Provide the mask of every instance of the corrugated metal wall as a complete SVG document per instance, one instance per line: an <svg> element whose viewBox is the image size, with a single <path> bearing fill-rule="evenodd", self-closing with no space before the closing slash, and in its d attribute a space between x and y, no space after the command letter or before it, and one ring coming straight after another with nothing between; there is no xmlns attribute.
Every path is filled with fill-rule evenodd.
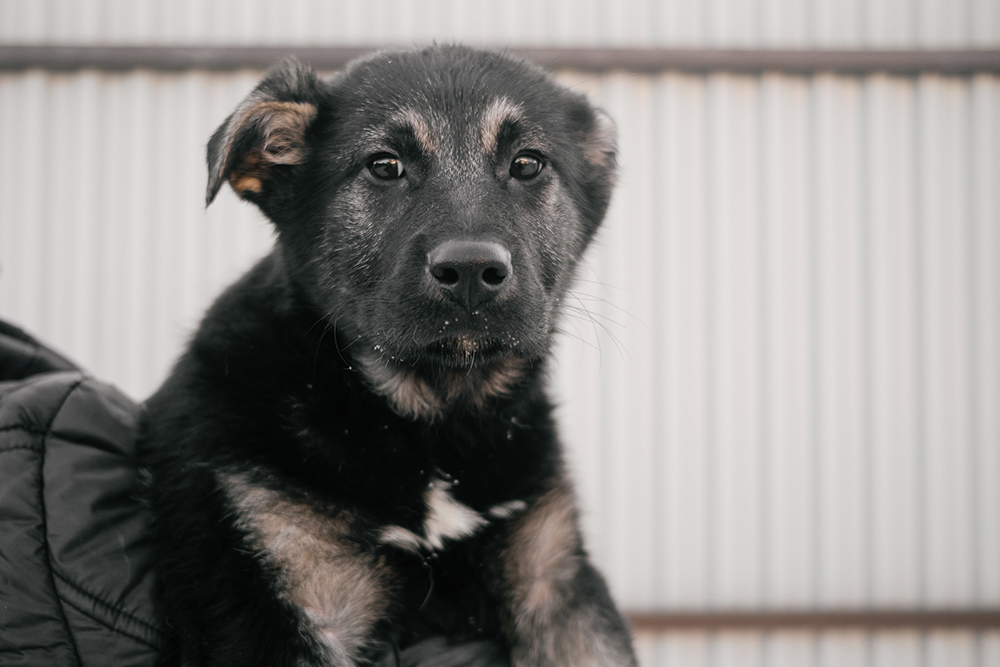
<svg viewBox="0 0 1000 667"><path fill-rule="evenodd" d="M583 315L569 329L585 340L564 339L560 380L568 440L574 445L594 554L610 574L619 597L632 607L761 607L974 606L1000 603L1000 356L1000 77L895 79L891 78L685 76L668 74L653 78L612 75L584 84L620 122L624 173L612 217L578 290L599 331ZM650 654L688 656L648 664L1000 665L1000 637L978 644L972 635L820 635L790 634L663 640Z"/></svg>
<svg viewBox="0 0 1000 667"><path fill-rule="evenodd" d="M336 43L343 44L457 40L501 46L513 44L725 46L926 47L995 46L1000 38L1000 8L995 0L383 0L93 0L0 0L0 40L9 42L222 43Z"/></svg>
<svg viewBox="0 0 1000 667"><path fill-rule="evenodd" d="M554 379L592 550L624 607L635 608L998 606L1000 593L1000 77L890 77L583 74L559 71L560 78L592 95L620 123L622 176L609 220L578 282ZM20 322L139 398L156 387L210 299L268 248L271 236L260 215L227 192L205 212L203 148L208 136L255 82L260 73L32 73L0 74L0 315ZM454 39L491 44L954 46L1000 45L1000 9L994 0L902 2L742 0L694 2L283 2L0 1L0 42L375 43ZM1000 632L686 632L638 638L645 665L883 665L1000 666Z"/></svg>

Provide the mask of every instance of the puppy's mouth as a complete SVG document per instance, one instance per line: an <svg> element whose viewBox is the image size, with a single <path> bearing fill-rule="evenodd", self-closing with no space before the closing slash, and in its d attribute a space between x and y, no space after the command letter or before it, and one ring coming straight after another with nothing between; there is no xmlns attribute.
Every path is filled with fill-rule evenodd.
<svg viewBox="0 0 1000 667"><path fill-rule="evenodd" d="M372 346L376 356L363 353L355 356L360 371L365 381L374 392L386 398L394 411L401 415L433 421L439 418L449 409L463 405L471 409L481 409L492 400L509 394L531 369L533 361L520 348L501 339L465 334L437 339L420 347L411 348L408 353L392 355L381 345Z"/></svg>
<svg viewBox="0 0 1000 667"><path fill-rule="evenodd" d="M436 340L425 348L425 355L430 359L449 367L469 367L475 365L484 365L499 359L513 354L513 346L510 341L506 343L500 339L473 335L458 335Z"/></svg>
<svg viewBox="0 0 1000 667"><path fill-rule="evenodd" d="M465 370L477 369L487 372L499 365L504 366L515 360L522 360L530 364L544 356L548 349L549 340L540 317L531 319L520 316L505 318L490 313L490 322L481 315L468 322L459 322L452 313L446 313L444 317L423 318L414 325L411 318L404 319L401 325L391 318L383 318L376 324L363 327L376 333L367 335L357 334L352 338L361 344L352 344L352 354L364 356L388 366L408 367L418 374L429 377L442 370Z"/></svg>

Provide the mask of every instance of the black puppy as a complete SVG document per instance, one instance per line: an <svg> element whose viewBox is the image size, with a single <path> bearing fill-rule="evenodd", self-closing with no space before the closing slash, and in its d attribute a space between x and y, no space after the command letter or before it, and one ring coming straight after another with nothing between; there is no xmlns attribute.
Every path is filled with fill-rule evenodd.
<svg viewBox="0 0 1000 667"><path fill-rule="evenodd" d="M167 382L149 401L144 456L148 465L166 605L185 665L359 665L431 637L491 640L517 667L635 665L629 632L581 545L577 516L544 388L545 362L573 269L604 215L615 179L614 126L582 97L558 85L540 70L500 54L450 46L379 53L326 82L294 61L271 71L210 139L208 202L225 182L268 216L278 230L276 249L217 300Z"/></svg>

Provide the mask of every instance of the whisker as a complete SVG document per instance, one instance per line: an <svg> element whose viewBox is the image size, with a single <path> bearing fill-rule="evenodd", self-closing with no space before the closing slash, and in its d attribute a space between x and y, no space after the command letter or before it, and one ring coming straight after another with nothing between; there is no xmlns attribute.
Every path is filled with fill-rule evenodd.
<svg viewBox="0 0 1000 667"><path fill-rule="evenodd" d="M643 327L648 329L648 325L642 320L619 305L614 301L610 300L591 294L584 292L579 292L572 290L567 290L567 294L572 294L579 301L587 300L608 305L613 309L627 316Z"/></svg>
<svg viewBox="0 0 1000 667"><path fill-rule="evenodd" d="M557 327L553 327L553 332L562 336L566 336L577 340L588 347L595 349L600 349L597 345L593 344L577 333L571 332L561 327L555 326Z"/></svg>
<svg viewBox="0 0 1000 667"><path fill-rule="evenodd" d="M618 350L620 358L629 358L625 346L615 333L605 324L597 319L594 314L578 296L575 292L568 291L567 294L577 300L580 306L574 306L564 303L563 306L570 314L575 313L586 315L590 322L595 333L595 336L599 342L600 338L597 328L599 327L612 341ZM599 314L600 318L611 319L606 316ZM621 324L611 320L613 323L622 326ZM603 364L603 356L601 361Z"/></svg>
<svg viewBox="0 0 1000 667"><path fill-rule="evenodd" d="M625 324L616 320L612 317L606 314L598 312L593 312L588 310L587 315L605 320L608 324L612 324L624 328ZM584 309L578 306L572 306L566 305L567 309L579 312Z"/></svg>

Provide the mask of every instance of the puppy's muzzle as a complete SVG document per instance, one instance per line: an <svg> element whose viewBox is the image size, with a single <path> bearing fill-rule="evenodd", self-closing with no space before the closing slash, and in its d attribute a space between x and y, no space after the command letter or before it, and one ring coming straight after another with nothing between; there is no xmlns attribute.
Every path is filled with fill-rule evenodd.
<svg viewBox="0 0 1000 667"><path fill-rule="evenodd" d="M447 240L429 252L427 258L427 266L436 289L460 305L471 314L480 305L494 298L510 283L513 271L510 251L503 245L494 241L470 240Z"/></svg>

